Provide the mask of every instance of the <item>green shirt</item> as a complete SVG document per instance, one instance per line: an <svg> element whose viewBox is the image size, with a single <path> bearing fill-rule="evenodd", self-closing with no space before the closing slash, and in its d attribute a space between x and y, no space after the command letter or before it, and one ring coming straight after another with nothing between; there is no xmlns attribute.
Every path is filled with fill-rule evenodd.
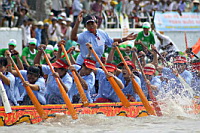
<svg viewBox="0 0 200 133"><path fill-rule="evenodd" d="M2 48L4 49L0 49L0 57L5 57L5 51L9 49L7 48ZM17 60L15 56L13 54L12 58L17 65Z"/></svg>
<svg viewBox="0 0 200 133"><path fill-rule="evenodd" d="M31 52L29 48L30 47L25 47L22 51L22 56L26 56L26 59L30 66L34 65L34 59L37 53L37 51L38 50L34 49L34 53ZM24 60L23 63L25 63Z"/></svg>
<svg viewBox="0 0 200 133"><path fill-rule="evenodd" d="M122 61L117 51L115 49L114 58L113 56L113 61L117 64L119 64L121 61L122 63ZM128 57L132 58L132 54L130 54L128 55L125 51L121 50L120 50L124 58L124 56L130 56ZM130 44L122 44L118 47L121 48L127 48L125 47L130 46ZM106 51L109 55L109 52L110 54L111 48L108 47ZM105 57L105 56L104 55L104 57Z"/></svg>
<svg viewBox="0 0 200 133"><path fill-rule="evenodd" d="M137 37L136 40L136 41L141 40L144 45L145 45L150 49L151 49L150 44L154 45L155 43L155 41L153 33L150 31L149 30L149 35L148 36L144 35L144 32L142 31L140 32L139 32ZM138 51L143 51L143 48L141 44L135 44L135 48L136 47Z"/></svg>

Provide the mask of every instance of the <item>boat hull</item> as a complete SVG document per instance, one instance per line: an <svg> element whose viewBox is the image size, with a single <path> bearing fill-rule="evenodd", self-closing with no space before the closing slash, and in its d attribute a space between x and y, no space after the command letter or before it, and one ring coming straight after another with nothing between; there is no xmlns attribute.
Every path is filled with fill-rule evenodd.
<svg viewBox="0 0 200 133"><path fill-rule="evenodd" d="M73 104L77 114L92 114L90 115L97 114L104 114L104 115L109 117L113 116L117 116L134 117L134 118L148 116L148 114L146 110L141 102L130 102L131 106L127 108L125 107L120 103L93 103L91 104L87 107L83 107L83 105L81 104ZM32 104L32 106L25 105L27 106L12 106L12 113L10 113L6 114L3 106L0 107L0 126L10 126L25 122L32 124L42 122L42 120ZM69 116L69 112L65 104L55 104L53 105L44 105L42 106L44 110L48 115L49 119L50 118L57 116L54 114L59 113L63 113ZM189 113L195 114L199 114L200 112L200 104L194 104L194 106L186 106L183 108L193 108L191 112Z"/></svg>
<svg viewBox="0 0 200 133"><path fill-rule="evenodd" d="M78 115L79 114L103 114L106 116L117 116L136 117L141 117L146 116L148 115L142 103L140 102L132 102L130 107L129 108L125 108L121 103L93 103L91 104L87 107L83 107L82 104L74 104L74 107ZM12 106L12 113L5 114L4 107L0 107L0 126L10 126L25 122L33 124L41 122L42 120L35 109L35 107L34 106L30 106L26 105L28 106ZM54 113L63 113L69 115L69 112L65 104L60 105L54 104L56 105L43 105L44 112L45 111L48 115L50 117L55 117Z"/></svg>

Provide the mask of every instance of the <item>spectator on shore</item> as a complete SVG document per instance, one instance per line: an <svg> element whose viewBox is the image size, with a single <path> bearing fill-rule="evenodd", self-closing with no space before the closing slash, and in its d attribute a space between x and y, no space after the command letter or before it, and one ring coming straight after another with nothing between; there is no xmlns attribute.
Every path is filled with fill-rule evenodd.
<svg viewBox="0 0 200 133"><path fill-rule="evenodd" d="M47 23L45 23L42 30L41 35L41 44L43 44L48 45L48 41L49 39L48 34L48 30L49 24Z"/></svg>
<svg viewBox="0 0 200 133"><path fill-rule="evenodd" d="M66 40L71 40L71 36L72 26L71 28L72 19L71 18L67 18L66 20L67 24L66 23L67 30L65 36Z"/></svg>
<svg viewBox="0 0 200 133"><path fill-rule="evenodd" d="M65 9L66 17L69 17L70 16L70 12L72 8L72 0L64 0L65 6L64 5Z"/></svg>
<svg viewBox="0 0 200 133"><path fill-rule="evenodd" d="M74 20L73 25L73 27L75 23L78 16L81 11L82 11L83 7L82 2L81 4L80 0L74 0L73 3L72 7L73 13L73 22Z"/></svg>
<svg viewBox="0 0 200 133"><path fill-rule="evenodd" d="M56 42L57 44L58 38L57 34L59 26L58 25L57 21L58 21L56 17L53 17L52 20L52 24L50 24L48 30L49 44L52 44L50 45L55 46Z"/></svg>
<svg viewBox="0 0 200 133"><path fill-rule="evenodd" d="M37 41L36 47L37 46L38 47L41 43L42 38L41 38L43 26L44 25L42 21L39 21L37 24L37 28L35 29L36 37L35 37Z"/></svg>
<svg viewBox="0 0 200 133"><path fill-rule="evenodd" d="M28 19L28 17L26 16L28 12L28 9L24 7L19 7L18 10L18 12L15 12L15 16L17 16L18 17L17 22L15 26L18 27L19 27L23 24L23 20L26 19Z"/></svg>
<svg viewBox="0 0 200 133"><path fill-rule="evenodd" d="M59 17L57 16L61 13L62 5L62 0L51 0L51 7L50 8L52 13L53 11L54 15L54 16Z"/></svg>
<svg viewBox="0 0 200 133"><path fill-rule="evenodd" d="M200 12L199 6L200 4L199 0L193 0L193 6L191 10L191 12Z"/></svg>
<svg viewBox="0 0 200 133"><path fill-rule="evenodd" d="M91 14L95 16L97 18L98 28L100 28L102 21L103 17L102 16L103 5L102 4L102 0L96 0L91 6Z"/></svg>
<svg viewBox="0 0 200 133"><path fill-rule="evenodd" d="M48 18L47 18L42 22L52 24L52 18L54 17L54 13L52 12L50 12Z"/></svg>
<svg viewBox="0 0 200 133"><path fill-rule="evenodd" d="M30 33L31 31L31 38L36 38L36 32L35 31L37 27L37 23L39 23L37 21L33 21L32 25L31 26Z"/></svg>
<svg viewBox="0 0 200 133"><path fill-rule="evenodd" d="M2 7L3 11L3 17L1 21L1 26L4 27L4 23L7 19L8 23L8 27L12 27L13 22L14 18L14 12L15 2L12 0L5 0L7 1L3 1Z"/></svg>

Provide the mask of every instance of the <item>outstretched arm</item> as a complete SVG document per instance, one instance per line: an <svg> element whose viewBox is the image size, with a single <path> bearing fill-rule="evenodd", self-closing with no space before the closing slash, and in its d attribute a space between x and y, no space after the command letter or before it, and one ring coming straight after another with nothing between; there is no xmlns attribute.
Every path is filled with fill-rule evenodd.
<svg viewBox="0 0 200 133"><path fill-rule="evenodd" d="M78 39L77 35L79 26L81 22L83 19L83 12L85 11L81 11L79 14L74 26L71 32L71 39L75 41L79 40Z"/></svg>

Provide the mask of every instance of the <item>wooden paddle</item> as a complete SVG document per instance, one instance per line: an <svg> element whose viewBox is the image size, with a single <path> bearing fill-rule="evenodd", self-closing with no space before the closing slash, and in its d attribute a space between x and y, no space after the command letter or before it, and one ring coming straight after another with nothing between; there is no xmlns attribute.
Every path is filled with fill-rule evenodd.
<svg viewBox="0 0 200 133"><path fill-rule="evenodd" d="M74 78L74 80L76 84L76 86L79 92L80 96L81 99L84 106L88 106L89 104L88 100L85 94L79 79L77 76L75 71L72 71L72 74ZM71 66L71 62L68 56L64 46L65 42L63 43L61 43L61 45L62 51L63 51L67 61L69 65L70 66Z"/></svg>
<svg viewBox="0 0 200 133"><path fill-rule="evenodd" d="M148 113L148 114L153 115L155 115L155 113L153 109L150 105L141 88L135 80L134 77L131 77L131 80L134 87L133 90L134 90L135 87L135 89L136 91L138 95L139 95L142 102ZM133 74L127 64L122 54L121 53L121 52L117 46L116 45L116 49L120 57L126 68L126 71L127 69L129 75Z"/></svg>
<svg viewBox="0 0 200 133"><path fill-rule="evenodd" d="M153 93L151 88L150 84L147 83L147 79L144 73L143 69L137 56L135 50L133 53L136 59L141 72L146 83L147 88L149 93L149 95L153 103L154 108L156 112L157 116L162 116L161 108L160 107L156 99L156 98Z"/></svg>
<svg viewBox="0 0 200 133"><path fill-rule="evenodd" d="M38 113L43 120L47 119L48 117L46 113L44 111L41 104L40 104L38 100L34 94L29 86L24 86L28 95L30 98ZM25 81L17 66L10 55L6 56L10 59L16 71L22 82L23 84Z"/></svg>
<svg viewBox="0 0 200 133"><path fill-rule="evenodd" d="M58 85L59 89L64 101L65 102L68 109L73 120L74 119L78 119L78 117L74 108L66 92L63 87L58 78L55 78L56 81ZM42 49L41 49L44 55L44 57L51 70L52 73L56 73L55 72L52 65L49 60L44 50Z"/></svg>
<svg viewBox="0 0 200 133"><path fill-rule="evenodd" d="M121 90L117 83L116 82L113 77L109 77L108 80L110 83L112 87L115 91L122 103L125 107L130 107L130 104L128 100L124 94ZM86 44L89 45L89 49L93 54L101 66L104 72L107 74L108 72L105 67L103 63L101 61L96 53L92 47L92 45L88 43Z"/></svg>

